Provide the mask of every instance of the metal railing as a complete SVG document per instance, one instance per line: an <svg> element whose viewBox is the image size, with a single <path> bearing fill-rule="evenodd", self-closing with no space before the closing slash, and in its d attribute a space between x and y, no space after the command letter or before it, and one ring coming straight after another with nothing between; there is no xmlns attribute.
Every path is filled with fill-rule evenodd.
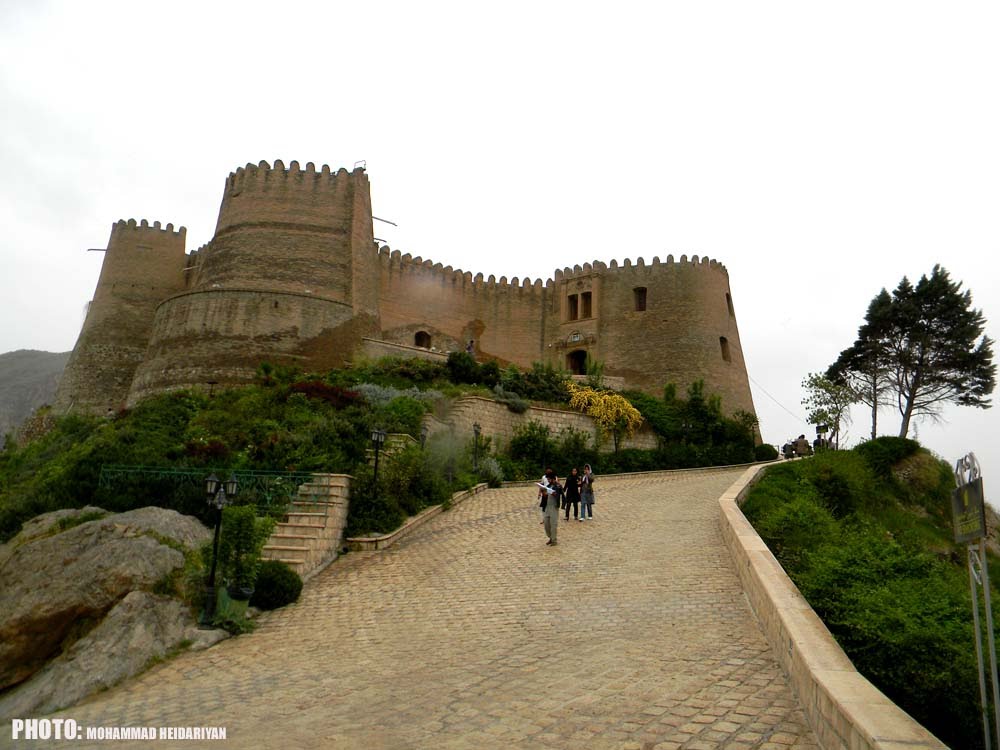
<svg viewBox="0 0 1000 750"><path fill-rule="evenodd" d="M222 478L234 475L239 485L239 504L254 504L259 515L279 517L288 512L292 502L298 495L299 486L312 480L313 472L291 472L202 468L196 469L186 468L107 464L102 466L99 479L99 487L115 491L126 491L147 480L162 483L178 492L203 491L205 479L213 473ZM319 495L313 494L313 500Z"/></svg>

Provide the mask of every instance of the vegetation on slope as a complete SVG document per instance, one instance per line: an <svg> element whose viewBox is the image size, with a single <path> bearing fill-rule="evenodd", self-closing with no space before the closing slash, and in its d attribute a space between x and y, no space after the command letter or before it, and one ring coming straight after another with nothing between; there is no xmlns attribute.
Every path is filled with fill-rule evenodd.
<svg viewBox="0 0 1000 750"><path fill-rule="evenodd" d="M569 408L570 389L566 374L539 364L526 371L482 363L461 352L444 363L415 359L385 359L319 375L306 375L284 368L261 365L255 385L212 392L179 391L152 397L110 419L80 416L61 417L50 432L29 444L0 451L0 541L13 537L24 521L42 512L91 504L116 512L154 503L211 521L198 475L214 472L222 478L230 471L280 471L346 473L354 476L347 534L388 532L423 508L446 501L453 492L483 481L536 478L549 463L561 474L589 462L600 474L754 461L752 424L724 418L717 398L703 396L701 383L690 387L687 400L677 398L669 387L663 399L626 392L627 401L651 424L660 441L656 450L611 450L584 433L568 429L554 436L542 423L530 421L500 451L483 435L476 451L471 436L433 435L420 448L422 418L448 398L471 392L493 397L522 413L529 402ZM369 461L370 435L375 427L414 438L409 448L396 448L383 454L376 488ZM142 466L189 471L188 482L169 476L138 475L100 483L102 465ZM250 491L236 497L239 504L256 502Z"/></svg>
<svg viewBox="0 0 1000 750"><path fill-rule="evenodd" d="M898 438L878 438L850 451L823 452L809 460L784 463L769 469L762 481L750 491L742 510L859 670L894 701L951 747L977 748L982 746L971 602L964 548L953 542L949 500L954 481L950 467L921 448L915 441Z"/></svg>

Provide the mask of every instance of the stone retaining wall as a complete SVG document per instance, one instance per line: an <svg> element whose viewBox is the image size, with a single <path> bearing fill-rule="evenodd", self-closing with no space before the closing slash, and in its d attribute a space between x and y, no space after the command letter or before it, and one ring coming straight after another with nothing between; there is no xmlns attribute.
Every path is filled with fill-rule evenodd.
<svg viewBox="0 0 1000 750"><path fill-rule="evenodd" d="M811 725L823 747L829 750L860 750L874 748L889 750L946 749L945 745L898 707L857 671L824 624L810 606L740 510L739 505L767 466L750 467L720 499L722 534L733 558L745 593L773 652L781 664L801 702Z"/></svg>
<svg viewBox="0 0 1000 750"><path fill-rule="evenodd" d="M446 420L457 434L472 436L474 423L480 423L483 435L492 438L494 451L502 450L509 443L517 428L531 421L536 421L548 427L553 438L566 429L573 429L585 433L598 440L604 450L610 450L612 446L610 438L603 436L597 423L590 417L582 413L532 406L522 414L513 413L504 405L490 399L476 396L465 396L455 401ZM621 447L651 449L657 446L656 434L645 424L633 437L622 441ZM427 424L431 433L441 428L439 424Z"/></svg>
<svg viewBox="0 0 1000 750"><path fill-rule="evenodd" d="M446 509L443 503L425 509L415 516L411 517L399 528L387 534L374 536L348 537L345 542L350 549L356 551L385 549ZM479 483L470 489L453 493L449 507L453 507L468 498L485 491L489 486L485 483Z"/></svg>

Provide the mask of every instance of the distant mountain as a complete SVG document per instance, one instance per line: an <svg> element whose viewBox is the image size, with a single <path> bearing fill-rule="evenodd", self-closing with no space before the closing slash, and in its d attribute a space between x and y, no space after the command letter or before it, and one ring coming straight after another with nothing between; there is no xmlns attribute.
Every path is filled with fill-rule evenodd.
<svg viewBox="0 0 1000 750"><path fill-rule="evenodd" d="M52 402L59 380L71 352L55 353L32 350L18 350L0 355L0 446L8 433L15 429L38 407Z"/></svg>

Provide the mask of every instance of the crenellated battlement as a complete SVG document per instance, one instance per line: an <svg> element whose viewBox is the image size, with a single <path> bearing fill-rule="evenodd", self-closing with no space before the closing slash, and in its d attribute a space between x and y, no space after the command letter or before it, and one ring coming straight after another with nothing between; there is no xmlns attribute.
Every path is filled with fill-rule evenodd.
<svg viewBox="0 0 1000 750"><path fill-rule="evenodd" d="M403 254L398 250L392 250L387 246L381 246L378 250L379 259L383 268L390 272L394 269L405 272L422 274L429 280L445 285L467 288L475 292L483 291L508 293L533 294L541 295L543 289L550 288L554 283L550 280L544 282L540 279L532 280L528 277L521 278L501 276L499 280L492 274L486 279L481 272L474 275L470 272L426 260L419 256L413 257L410 253Z"/></svg>
<svg viewBox="0 0 1000 750"><path fill-rule="evenodd" d="M226 183L225 195L230 197L238 195L245 191L267 191L281 186L285 188L294 187L310 190L335 189L338 180L357 174L364 174L364 169L360 167L349 173L345 167L334 171L324 163L318 170L313 162L308 162L303 169L297 161L292 160L286 169L282 160L278 159L271 165L264 159L257 164L247 163L244 167L240 167L230 174Z"/></svg>
<svg viewBox="0 0 1000 750"><path fill-rule="evenodd" d="M154 221L152 225L144 218L138 224L134 218L126 220L119 220L112 225L111 235L112 239L119 235L124 235L127 233L157 233L163 236L172 235L182 240L186 238L186 228L182 226L175 231L173 223L168 223L162 227L160 221Z"/></svg>
<svg viewBox="0 0 1000 750"><path fill-rule="evenodd" d="M680 256L679 260L675 260L673 254L668 254L663 262L658 256L654 256L648 265L642 257L637 258L634 264L631 259L625 258L620 265L617 260L613 259L608 263L595 260L591 263L586 263L572 267L566 267L555 271L555 280L558 281L590 275L599 275L607 273L630 273L664 271L668 269L675 270L680 267L694 267L722 273L728 278L728 271L725 265L706 256L691 255L690 261L686 254Z"/></svg>

